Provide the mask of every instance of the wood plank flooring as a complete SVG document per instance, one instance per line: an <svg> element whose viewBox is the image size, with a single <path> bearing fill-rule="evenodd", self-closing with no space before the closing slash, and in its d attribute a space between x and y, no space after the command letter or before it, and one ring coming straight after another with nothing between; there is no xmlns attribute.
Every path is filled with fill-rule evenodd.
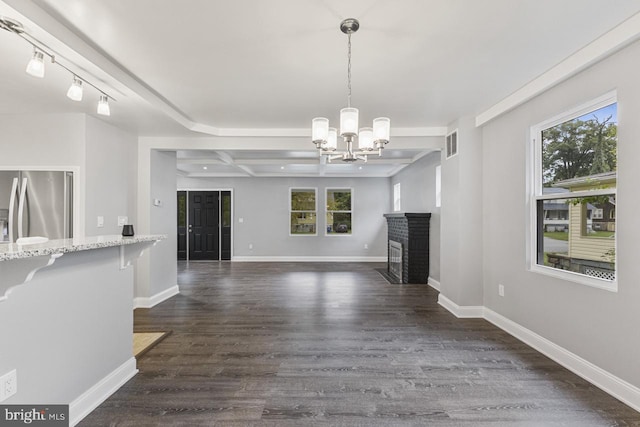
<svg viewBox="0 0 640 427"><path fill-rule="evenodd" d="M135 327L140 330L173 330L172 334L148 352L138 365L141 372L81 422L81 426L514 426L640 426L640 414L484 320L456 318L436 303L438 293L426 285L390 285L373 269L381 264L361 263L179 263L179 281L181 294L151 309L135 310Z"/></svg>

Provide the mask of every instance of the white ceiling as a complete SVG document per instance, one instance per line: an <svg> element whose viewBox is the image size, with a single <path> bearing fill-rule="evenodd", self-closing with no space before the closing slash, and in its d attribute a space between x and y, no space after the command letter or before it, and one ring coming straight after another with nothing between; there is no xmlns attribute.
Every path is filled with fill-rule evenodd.
<svg viewBox="0 0 640 427"><path fill-rule="evenodd" d="M102 119L142 136L238 136L306 137L313 116L327 116L335 125L339 109L346 105L346 37L338 28L341 20L350 16L360 20L361 28L353 37L353 105L360 109L362 123L379 116L390 116L395 134L414 138L395 147L393 137L381 160L376 158L363 165L324 165L308 140L297 152L260 146L253 150L235 150L233 138L221 149L180 152L178 170L187 175L293 175L388 176L437 147L423 141L425 135L442 135L442 128L458 118L478 115L633 15L640 11L639 0L615 0L615 7L600 0L241 0L0 0L0 14L20 20L30 32L63 55L60 61L114 97L111 117ZM85 90L87 100L75 104L64 96L70 81L69 73L49 65L45 79L36 79L23 73L31 52L29 44L4 30L0 34L0 114L70 112L93 114L98 93Z"/></svg>

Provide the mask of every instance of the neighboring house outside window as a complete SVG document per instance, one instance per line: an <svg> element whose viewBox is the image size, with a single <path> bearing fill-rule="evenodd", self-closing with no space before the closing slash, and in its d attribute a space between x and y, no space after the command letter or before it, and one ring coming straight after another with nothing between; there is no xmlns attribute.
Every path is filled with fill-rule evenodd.
<svg viewBox="0 0 640 427"><path fill-rule="evenodd" d="M557 117L532 127L532 139L534 146L531 209L531 270L611 290L616 290L616 253L615 216L617 171L617 111L616 96L612 93Z"/></svg>
<svg viewBox="0 0 640 427"><path fill-rule="evenodd" d="M348 188L344 189L326 189L326 235L351 235L352 231L352 189Z"/></svg>
<svg viewBox="0 0 640 427"><path fill-rule="evenodd" d="M316 199L317 191L315 188L307 189L290 189L290 235L317 235L317 208Z"/></svg>

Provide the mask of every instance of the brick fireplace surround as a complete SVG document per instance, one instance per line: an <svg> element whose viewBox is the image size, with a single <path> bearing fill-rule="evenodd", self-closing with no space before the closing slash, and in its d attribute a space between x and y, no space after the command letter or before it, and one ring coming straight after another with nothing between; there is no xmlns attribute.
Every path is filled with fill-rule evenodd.
<svg viewBox="0 0 640 427"><path fill-rule="evenodd" d="M430 213L390 213L383 216L387 219L388 231L388 240L398 242L402 245L402 278L396 277L399 282L406 284L427 284L429 273L429 231ZM393 275L389 270L391 260L388 259L387 273Z"/></svg>

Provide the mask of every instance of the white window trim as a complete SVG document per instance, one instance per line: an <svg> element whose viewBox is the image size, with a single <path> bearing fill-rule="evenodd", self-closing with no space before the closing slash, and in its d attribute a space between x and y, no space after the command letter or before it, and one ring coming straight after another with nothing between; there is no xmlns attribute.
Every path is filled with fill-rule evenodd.
<svg viewBox="0 0 640 427"><path fill-rule="evenodd" d="M616 194L616 189L608 189L585 191L580 191L550 195L542 195L542 147L541 132L546 129L576 118L588 113L617 102L617 92L614 90L590 101L573 108L535 125L530 128L529 149L527 155L528 159L526 168L527 192L527 223L529 227L526 238L527 247L526 256L527 270L533 272L588 286L613 292L618 292L618 265L616 261L616 277L615 281L610 281L537 264L537 204L538 200L562 199L609 194ZM617 254L617 240L616 238L615 247Z"/></svg>
<svg viewBox="0 0 640 427"><path fill-rule="evenodd" d="M435 169L435 206L438 208L442 207L441 206L441 195L442 191L441 176L441 165L437 165Z"/></svg>
<svg viewBox="0 0 640 427"><path fill-rule="evenodd" d="M289 207L288 211L289 221L288 220L289 225L288 229L290 237L312 237L318 235L318 205L318 191L317 187L289 187L288 199ZM313 234L295 234L291 233L291 214L295 212L311 212L309 211L293 211L291 206L292 194L293 190L302 191L308 191L313 190L315 195L315 204L313 213L316 217L316 232Z"/></svg>
<svg viewBox="0 0 640 427"><path fill-rule="evenodd" d="M330 237L351 237L354 232L354 189L350 187L325 187L325 200L324 219L325 223L324 230L325 236ZM334 191L337 190L349 190L351 194L351 211L331 211L327 210L327 193L330 191ZM347 213L347 212L351 214L351 233L328 233L327 228L328 224L326 219L329 212Z"/></svg>

